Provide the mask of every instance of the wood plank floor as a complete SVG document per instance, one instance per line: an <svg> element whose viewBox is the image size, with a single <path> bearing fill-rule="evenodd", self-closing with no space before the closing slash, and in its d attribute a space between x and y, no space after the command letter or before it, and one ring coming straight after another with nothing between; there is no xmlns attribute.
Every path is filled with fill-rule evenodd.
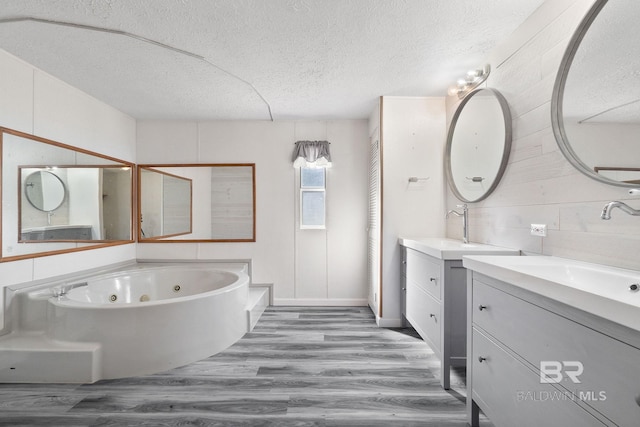
<svg viewBox="0 0 640 427"><path fill-rule="evenodd" d="M155 375L103 381L88 385L40 384L0 384L0 426L248 426L273 427L340 426L465 426L464 371L452 378L452 391L443 391L438 384L438 361L429 347L410 329L395 330L378 328L368 307L269 307L254 330L224 352L195 363ZM491 426L484 419L482 426Z"/></svg>

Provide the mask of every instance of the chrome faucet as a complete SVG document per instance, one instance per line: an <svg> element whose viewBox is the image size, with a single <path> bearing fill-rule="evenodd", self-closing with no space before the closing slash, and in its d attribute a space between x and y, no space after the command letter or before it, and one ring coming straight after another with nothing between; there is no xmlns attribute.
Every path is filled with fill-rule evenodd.
<svg viewBox="0 0 640 427"><path fill-rule="evenodd" d="M65 296L71 290L79 287L88 286L88 282L77 282L79 283L69 284L65 284L52 288L52 292L54 297L56 297L60 298Z"/></svg>
<svg viewBox="0 0 640 427"><path fill-rule="evenodd" d="M611 201L605 205L602 211L601 215L601 219L606 220L611 219L611 212L614 208L618 208L630 215L636 216L640 216L640 211L632 208L626 204L622 202L618 201Z"/></svg>
<svg viewBox="0 0 640 427"><path fill-rule="evenodd" d="M469 243L468 222L468 207L466 203L461 205L457 205L457 208L462 208L462 213L455 210L449 210L444 218L448 218L452 214L459 217L462 217L463 235L463 243Z"/></svg>

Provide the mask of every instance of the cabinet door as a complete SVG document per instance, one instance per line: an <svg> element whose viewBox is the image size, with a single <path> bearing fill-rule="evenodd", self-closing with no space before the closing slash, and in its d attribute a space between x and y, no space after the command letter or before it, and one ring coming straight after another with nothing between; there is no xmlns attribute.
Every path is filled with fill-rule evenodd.
<svg viewBox="0 0 640 427"><path fill-rule="evenodd" d="M473 287L473 322L510 348L530 363L532 368L539 373L543 362L548 373L547 381L556 382L575 397L600 412L615 423L623 426L640 425L640 350L495 288L474 280Z"/></svg>
<svg viewBox="0 0 640 427"><path fill-rule="evenodd" d="M437 355L441 358L441 331L440 327L441 321L441 304L421 288L411 283L408 283L406 292L407 300L407 319L420 335L432 348Z"/></svg>
<svg viewBox="0 0 640 427"><path fill-rule="evenodd" d="M414 284L426 291L433 297L438 300L442 299L441 288L441 265L439 261L426 255L411 249L406 249L406 272L407 282Z"/></svg>
<svg viewBox="0 0 640 427"><path fill-rule="evenodd" d="M604 425L578 405L565 391L550 384L541 384L536 373L503 350L500 346L478 330L473 327L472 383L473 387L473 398L496 427L582 426L600 426Z"/></svg>

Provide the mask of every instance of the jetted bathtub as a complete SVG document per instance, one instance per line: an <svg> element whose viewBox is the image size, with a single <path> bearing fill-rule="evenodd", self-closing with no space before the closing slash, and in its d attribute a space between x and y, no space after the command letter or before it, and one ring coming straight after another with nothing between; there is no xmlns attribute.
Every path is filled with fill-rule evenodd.
<svg viewBox="0 0 640 427"><path fill-rule="evenodd" d="M59 382L87 382L155 373L197 361L224 350L243 336L248 330L246 311L250 281L245 267L224 270L215 264L189 263L170 265L149 263L136 265L118 271L86 277L31 292L30 299L46 305L46 318L43 336L43 347L52 346L59 349L57 362L51 354L41 361L54 371L79 370L78 374L62 372L59 376ZM28 376L28 366L22 366L21 370ZM19 375L18 368L12 367L14 374Z"/></svg>

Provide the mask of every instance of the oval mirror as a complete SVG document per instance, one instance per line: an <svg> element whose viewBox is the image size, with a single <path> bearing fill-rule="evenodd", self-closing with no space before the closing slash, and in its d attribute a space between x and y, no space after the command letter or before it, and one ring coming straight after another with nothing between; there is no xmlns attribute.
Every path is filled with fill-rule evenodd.
<svg viewBox="0 0 640 427"><path fill-rule="evenodd" d="M555 83L551 105L553 130L559 147L568 160L582 173L601 182L619 186L637 187L640 182L640 95L638 84L640 80L640 40L635 33L640 12L640 4L635 0L620 0L614 1L598 0L586 15L570 41L562 61Z"/></svg>
<svg viewBox="0 0 640 427"><path fill-rule="evenodd" d="M58 176L51 172L47 171L37 171L28 175L24 182L25 190L25 196L32 206L41 211L52 212L61 206L65 197L65 186L62 180Z"/></svg>
<svg viewBox="0 0 640 427"><path fill-rule="evenodd" d="M477 202L486 198L497 186L505 170L511 147L511 117L508 105L503 96L497 90L481 88L470 92L461 102L454 114L448 133L445 160L445 169L450 187L457 198L465 202Z"/></svg>

